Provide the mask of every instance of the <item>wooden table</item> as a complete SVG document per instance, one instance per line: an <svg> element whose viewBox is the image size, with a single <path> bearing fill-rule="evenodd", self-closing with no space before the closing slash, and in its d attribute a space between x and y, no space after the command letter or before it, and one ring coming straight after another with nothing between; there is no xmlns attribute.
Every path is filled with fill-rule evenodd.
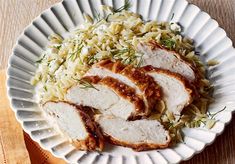
<svg viewBox="0 0 235 164"><path fill-rule="evenodd" d="M60 0L0 0L0 69L4 69L7 65L7 61L17 37L30 22L45 9L57 2ZM233 119L231 123L227 126L224 133L216 139L215 143L208 147L201 153L195 156L191 160L182 163L189 164L231 164L235 163L235 119ZM214 18L215 18L228 34L229 37L235 42L235 0L188 0L191 2L199 6L203 10L207 12Z"/></svg>

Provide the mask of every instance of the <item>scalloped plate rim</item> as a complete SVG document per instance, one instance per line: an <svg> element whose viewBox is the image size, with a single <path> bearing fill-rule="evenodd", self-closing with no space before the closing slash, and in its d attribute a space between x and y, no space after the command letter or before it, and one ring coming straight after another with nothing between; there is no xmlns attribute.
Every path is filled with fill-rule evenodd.
<svg viewBox="0 0 235 164"><path fill-rule="evenodd" d="M16 42L13 47L11 53L11 54L8 60L8 64L6 72L6 80L7 96L10 101L10 106L14 113L15 117L20 124L24 131L30 136L32 140L38 143L39 143L40 147L48 151L54 155L55 157L60 158L66 161L67 162L69 162L65 156L60 156L54 153L54 151L50 148L46 147L42 144L41 140L34 137L33 136L31 133L31 131L24 127L23 123L25 122L18 118L17 114L17 110L14 110L13 104L12 102L12 98L9 93L10 86L9 85L9 81L11 77L8 71L11 66L11 64L10 63L14 56L14 51L18 44L19 44L19 40L23 37L29 28L29 27L33 26L33 23L40 18L41 18L41 15L52 9L55 6L59 5L63 5L62 3L65 1L69 1L67 0L63 0L63 1L53 4L52 6L46 9L33 19L30 24L26 26L19 36L17 37ZM214 139L211 142L207 143L203 142L204 144L203 148L200 150L194 150L194 152L190 157L183 159L181 155L180 157L181 157L180 161L176 161L178 162L190 160L192 158L197 154L201 153L207 146L209 146L214 143L217 137L223 133L227 125L231 122L233 115L234 112L235 114L235 109L227 111L231 113L231 118L226 122L222 122L224 126L223 127L220 133L215 132L211 132L215 134L215 135ZM218 28L224 32L226 34L224 38L228 39L232 44L231 48L232 47L234 49L233 43L231 39L228 36L225 30L221 27L219 23L206 12L202 10L196 5L192 3L190 3L185 0L182 0L187 2L187 5L185 6L189 6L190 5L199 9L199 13L203 13L208 15L209 17L208 21L209 20L212 20L216 22L218 25L217 29ZM160 9L159 7L159 11L158 15L160 13ZM173 0L176 1L178 0Z"/></svg>

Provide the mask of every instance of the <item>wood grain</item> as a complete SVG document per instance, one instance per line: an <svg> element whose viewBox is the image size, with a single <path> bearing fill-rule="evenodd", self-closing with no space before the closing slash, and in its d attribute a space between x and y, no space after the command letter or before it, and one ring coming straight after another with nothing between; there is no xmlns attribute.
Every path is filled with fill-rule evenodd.
<svg viewBox="0 0 235 164"><path fill-rule="evenodd" d="M5 80L6 79L5 72L1 70L0 73L0 114L1 112L0 121L0 163L3 164L12 164L19 163L30 164L29 155L29 154L24 143L24 137L23 132L21 126L16 120L14 112L10 109L9 102L7 97L5 93L6 93Z"/></svg>
<svg viewBox="0 0 235 164"><path fill-rule="evenodd" d="M16 41L18 36L22 33L25 27L30 24L32 20L36 17L44 10L48 8L52 5L57 2L59 2L59 0L0 0L0 64L0 69L6 68L8 59L9 55L10 56L12 48Z"/></svg>
<svg viewBox="0 0 235 164"><path fill-rule="evenodd" d="M26 26L38 15L45 9L60 0L0 0L0 69L6 68L8 58L11 53L12 48L17 38ZM227 126L224 133L216 139L215 143L208 147L201 153L195 156L190 160L182 163L187 164L231 164L235 163L235 119L233 119L231 123ZM235 22L235 0L189 0L189 2L193 3L200 7L203 10L209 13L212 17L218 21L222 28L224 28L230 38L235 42L235 30L234 26Z"/></svg>

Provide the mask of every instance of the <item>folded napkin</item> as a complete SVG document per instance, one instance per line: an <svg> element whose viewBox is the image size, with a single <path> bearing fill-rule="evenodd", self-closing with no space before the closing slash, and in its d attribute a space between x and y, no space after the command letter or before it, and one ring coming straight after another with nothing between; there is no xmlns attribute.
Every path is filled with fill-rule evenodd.
<svg viewBox="0 0 235 164"><path fill-rule="evenodd" d="M31 164L29 163L36 164L64 164L65 162L61 159L55 157L49 152L44 150L35 142L30 138L28 134L24 133L20 125L16 120L14 112L10 108L8 99L6 93L6 80L5 71L1 70L0 73L0 163L3 164Z"/></svg>

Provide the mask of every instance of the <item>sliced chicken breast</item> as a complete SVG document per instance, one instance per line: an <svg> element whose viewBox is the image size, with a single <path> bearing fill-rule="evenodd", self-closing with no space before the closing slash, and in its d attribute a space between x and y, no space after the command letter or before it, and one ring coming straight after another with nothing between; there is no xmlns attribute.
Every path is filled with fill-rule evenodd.
<svg viewBox="0 0 235 164"><path fill-rule="evenodd" d="M139 52L145 54L143 55L143 59L141 65L142 66L151 65L155 67L164 69L168 70L172 72L178 73L183 76L191 82L195 81L196 79L196 77L193 66L189 63L182 59L182 58L180 55L173 51L168 50L164 48L155 42L153 41L152 41L147 44L139 44L138 47Z"/></svg>
<svg viewBox="0 0 235 164"><path fill-rule="evenodd" d="M49 101L51 102L46 102L42 107L45 114L51 124L57 129L65 136L66 136L77 149L82 150L86 150L90 151L95 150L102 151L104 146L104 142L102 133L101 133L100 129L97 125L92 119L92 118L83 111L82 107L78 106L65 102L55 102Z"/></svg>
<svg viewBox="0 0 235 164"><path fill-rule="evenodd" d="M152 77L145 74L140 71L132 66L127 66L123 65L120 61L114 62L110 60L104 60L92 66L92 68L85 74L88 76L94 76L105 77L109 76L113 78L117 79L129 86L135 89L137 94L143 97L146 109L148 110L149 114L153 108L154 108L156 103L160 98L161 97L160 90L159 86L157 85Z"/></svg>
<svg viewBox="0 0 235 164"><path fill-rule="evenodd" d="M143 101L141 97L136 94L134 89L128 86L116 79L110 77L100 78L96 76L87 76L82 79L89 87L84 88L84 85L81 83L69 89L66 96L67 100L76 104L87 106L97 109L102 113L107 114L111 114L124 119L133 119L140 116L144 116L150 113L146 109Z"/></svg>
<svg viewBox="0 0 235 164"><path fill-rule="evenodd" d="M193 91L185 78L179 74L170 72L170 71L152 67L153 66L148 66L141 68L141 69L149 75L153 77L154 79L162 89L163 95L163 97L162 97L165 102L167 109L176 115L180 115L180 114L184 107L188 106L192 101L192 95Z"/></svg>
<svg viewBox="0 0 235 164"><path fill-rule="evenodd" d="M95 119L100 126L105 137L109 142L114 144L132 148L136 151L140 151L167 147L171 139L168 132L164 128L161 124L161 123L156 120L147 120L147 119L132 121L127 121L123 119L111 116L105 115L99 115L95 117Z"/></svg>

